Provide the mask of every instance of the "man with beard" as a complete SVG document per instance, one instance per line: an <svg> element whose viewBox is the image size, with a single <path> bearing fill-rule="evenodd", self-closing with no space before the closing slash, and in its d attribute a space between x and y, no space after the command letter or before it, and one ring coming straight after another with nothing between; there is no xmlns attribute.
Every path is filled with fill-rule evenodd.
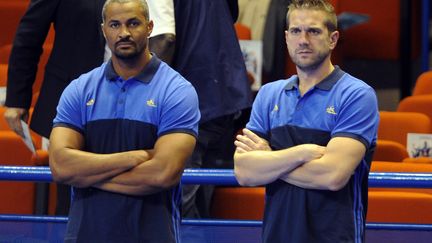
<svg viewBox="0 0 432 243"><path fill-rule="evenodd" d="M367 203L367 180L373 151L375 146L378 121L377 99L373 89L362 81L350 75L331 63L331 52L336 46L339 36L334 8L325 0L294 0L289 7L285 36L289 54L296 65L297 75L265 85L260 91L254 103L250 120L243 135L236 137L235 174L240 184L249 186L266 185L266 203L263 230L263 242L363 242L364 238Z"/></svg>
<svg viewBox="0 0 432 243"><path fill-rule="evenodd" d="M102 30L109 48L112 52L112 57L108 62L72 81L61 96L50 140L51 144L49 149L50 165L54 180L73 186L73 198L70 210L65 242L178 242L180 218L179 208L181 201L179 183L186 159L193 152L200 118L197 94L189 82L150 52L148 48L148 40L153 28L153 22L149 20L148 8L145 0L108 0L102 9L103 17Z"/></svg>

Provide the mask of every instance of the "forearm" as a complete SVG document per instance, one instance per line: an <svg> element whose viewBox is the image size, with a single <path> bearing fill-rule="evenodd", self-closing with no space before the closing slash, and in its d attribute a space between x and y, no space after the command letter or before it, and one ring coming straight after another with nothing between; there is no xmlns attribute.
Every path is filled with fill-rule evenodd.
<svg viewBox="0 0 432 243"><path fill-rule="evenodd" d="M101 189L121 193L135 195L145 195L154 193L171 187L179 183L183 168L167 167L155 159L151 159L130 170L126 171L111 178L96 186Z"/></svg>
<svg viewBox="0 0 432 243"><path fill-rule="evenodd" d="M291 184L293 184L303 188L329 190L335 191L340 189L345 186L348 181L363 158L366 151L364 145L356 140L350 138L336 137L329 142L326 152L322 157L306 163L281 177L281 179ZM342 150L339 148L345 148Z"/></svg>
<svg viewBox="0 0 432 243"><path fill-rule="evenodd" d="M120 184L112 182L102 182L94 185L94 187L99 188L99 189L111 192L124 194L134 196L140 196L152 194L160 191L164 189L162 188L143 185L130 185Z"/></svg>
<svg viewBox="0 0 432 243"><path fill-rule="evenodd" d="M277 151L252 151L244 153L236 153L234 158L235 162L235 166L234 168L236 177L241 185L253 186L267 184L272 182L293 169L304 163L303 157L300 150L295 147Z"/></svg>
<svg viewBox="0 0 432 243"><path fill-rule="evenodd" d="M97 186L102 189L126 194L141 195L151 194L159 191L168 189L178 184L181 178L182 173L184 169L186 159L191 155L195 144L195 138L189 134L179 133L173 133L162 136L158 139L156 143L150 159L133 168L103 182L104 183Z"/></svg>
<svg viewBox="0 0 432 243"><path fill-rule="evenodd" d="M308 162L290 172L284 174L279 178L286 182L306 189L331 190L336 190L339 188L334 184L335 178L334 171L331 171L331 167L327 166L323 159L319 159L312 161ZM346 184L346 181L337 183L337 185Z"/></svg>
<svg viewBox="0 0 432 243"><path fill-rule="evenodd" d="M145 151L131 151L119 153L107 154L98 154L86 152L75 149L65 148L50 151L50 166L55 180L64 183L79 187L87 187L100 182L117 175L132 168L141 163L149 158L149 154Z"/></svg>

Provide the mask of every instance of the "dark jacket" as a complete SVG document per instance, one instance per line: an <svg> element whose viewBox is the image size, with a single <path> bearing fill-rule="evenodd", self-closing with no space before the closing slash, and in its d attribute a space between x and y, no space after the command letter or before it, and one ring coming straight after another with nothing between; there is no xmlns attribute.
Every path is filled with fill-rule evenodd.
<svg viewBox="0 0 432 243"><path fill-rule="evenodd" d="M191 83L197 91L199 98L201 117L201 123L227 115L233 114L251 106L251 92L244 61L234 27L234 22L237 18L238 10L237 0L222 1L218 0L175 0L176 42L176 50L173 67Z"/></svg>
<svg viewBox="0 0 432 243"><path fill-rule="evenodd" d="M104 0L32 0L18 27L9 61L6 106L11 107L29 108L31 103L32 88L37 70L39 58L42 52L42 47L51 25L54 24L55 36L52 52L45 69L45 74L38 100L34 109L30 127L42 136L49 137L52 126L52 121L55 116L57 104L63 90L71 81L80 75L100 65L103 61L105 43L101 30L102 19L101 14Z"/></svg>

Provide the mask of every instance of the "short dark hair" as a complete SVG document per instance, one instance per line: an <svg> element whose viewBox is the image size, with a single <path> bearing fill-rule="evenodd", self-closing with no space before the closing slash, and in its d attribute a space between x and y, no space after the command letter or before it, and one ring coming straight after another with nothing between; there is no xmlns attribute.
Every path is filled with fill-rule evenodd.
<svg viewBox="0 0 432 243"><path fill-rule="evenodd" d="M142 8L143 14L146 20L149 21L149 19L150 19L148 6L146 0L107 0L103 6L102 11L102 22L105 22L106 14L106 10L108 5L112 3L126 3L135 1L139 3L141 3L140 4Z"/></svg>
<svg viewBox="0 0 432 243"><path fill-rule="evenodd" d="M291 14L294 10L301 9L316 10L323 11L327 14L327 19L324 23L329 31L330 32L336 31L337 29L337 17L333 6L326 0L292 0L291 4L288 6L288 10L286 18L287 29L289 26L289 18Z"/></svg>

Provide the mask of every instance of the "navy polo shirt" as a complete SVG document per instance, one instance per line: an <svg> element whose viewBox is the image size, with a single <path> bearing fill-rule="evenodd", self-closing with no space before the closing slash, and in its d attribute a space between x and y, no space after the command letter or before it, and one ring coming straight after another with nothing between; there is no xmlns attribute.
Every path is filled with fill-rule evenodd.
<svg viewBox="0 0 432 243"><path fill-rule="evenodd" d="M315 190L304 189L285 182L280 179L266 186L266 202L263 232L264 242L306 242L361 242L364 238L364 232L367 201L367 179L376 139L379 116L376 96L374 90L362 81L337 68L325 79L301 96L298 87L298 78L296 74L287 80L281 80L270 83L262 87L253 105L251 117L246 127L269 141L272 148L276 150L288 148L299 144L312 143L326 146L330 139L334 137L348 137L358 140L366 146L366 154L347 185L339 191Z"/></svg>
<svg viewBox="0 0 432 243"><path fill-rule="evenodd" d="M100 154L113 153L141 149L152 149L156 141L160 136L171 133L187 133L197 137L198 122L200 118L197 95L191 84L166 64L153 56L148 64L140 74L125 81L115 73L111 62L105 63L75 80L64 90L57 108L57 115L54 121L54 126L68 127L81 133L85 140L85 146L83 150ZM179 208L181 201L180 187L177 186L171 189L145 196L132 196L104 191L94 188L74 188L74 193L65 240L70 242L178 242L180 217Z"/></svg>

